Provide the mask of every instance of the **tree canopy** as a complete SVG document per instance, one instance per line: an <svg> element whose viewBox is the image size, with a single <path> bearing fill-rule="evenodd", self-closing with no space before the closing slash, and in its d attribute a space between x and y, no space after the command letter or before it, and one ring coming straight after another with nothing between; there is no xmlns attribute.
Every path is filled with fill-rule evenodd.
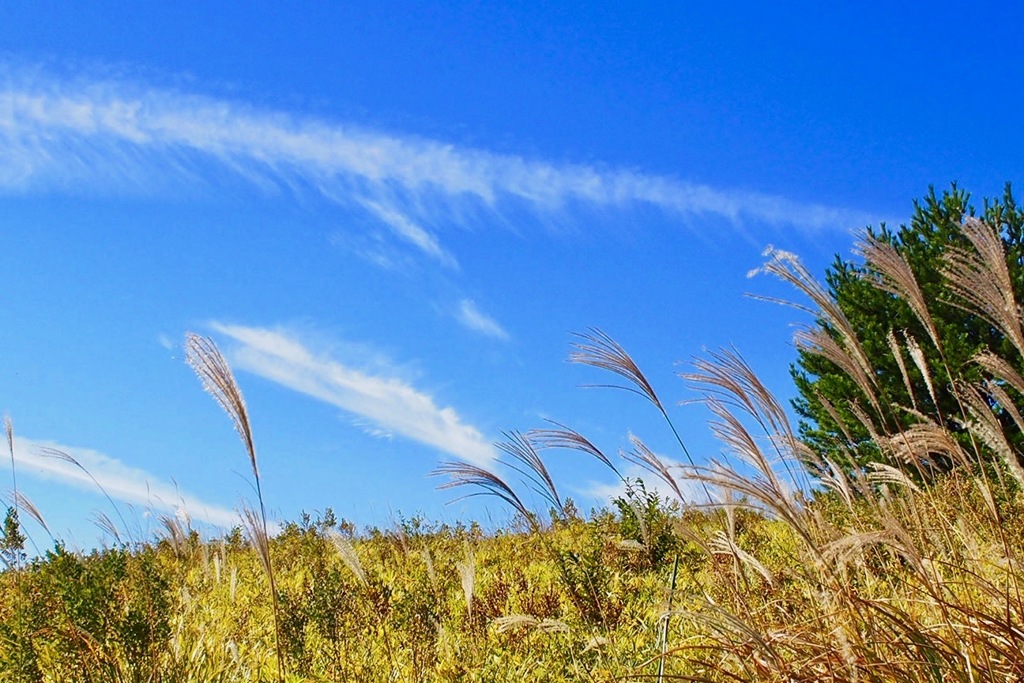
<svg viewBox="0 0 1024 683"><path fill-rule="evenodd" d="M963 231L964 220L974 216L997 231L1009 281L1016 302L1024 295L1024 213L1018 207L1008 183L1000 199L984 201L979 212L970 203L970 195L955 185L938 196L933 189L915 204L911 221L894 230L883 224L877 229L869 227L858 247L859 261L837 256L826 274L827 291L855 334L868 369L859 376L831 352L853 353L840 323L822 311L801 344L798 359L791 369L799 394L793 405L801 418L800 435L814 452L851 471L876 461L886 462L892 455L880 452L878 434L893 434L923 423L935 424L957 439L968 439L964 426L973 414L965 407L962 386L985 386L986 373L978 362L979 354L987 351L1021 371L1021 351L1000 325L969 301L973 294L949 279L950 259L957 254L978 253ZM1021 462L1021 429L1014 429L1012 417L990 393L984 397L1008 437L1015 458ZM928 461L916 463L915 475L927 478L931 473L956 468L957 462L938 447ZM916 282L916 297L902 286L910 277ZM1019 325L1019 309L1012 312Z"/></svg>

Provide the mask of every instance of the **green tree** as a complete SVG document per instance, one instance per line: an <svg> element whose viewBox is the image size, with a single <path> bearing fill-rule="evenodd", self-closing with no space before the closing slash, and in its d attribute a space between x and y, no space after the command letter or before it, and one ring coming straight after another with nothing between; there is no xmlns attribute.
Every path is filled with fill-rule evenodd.
<svg viewBox="0 0 1024 683"><path fill-rule="evenodd" d="M863 260L853 261L837 256L826 275L827 290L855 332L871 369L870 379L876 387L877 404L872 402L853 376L813 344L801 346L797 363L790 368L800 396L793 403L801 419L800 434L812 450L851 470L885 458L870 434L892 434L922 420L932 420L965 439L962 419L965 411L952 387L957 380L980 381L981 370L972 360L981 350L988 350L1021 369L1020 354L1000 330L983 318L962 308L943 275L943 259L951 247L970 249L960 227L965 217L977 215L968 193L955 186L938 197L932 187L927 196L916 202L910 223L893 230L882 224L879 229L868 228L861 255L872 241L893 247L911 269L934 327L930 331L905 298L882 285L879 270ZM1024 213L1018 208L1008 183L1000 200L985 200L978 218L999 230L1016 299L1024 302ZM936 471L947 471L956 465L940 452L918 465L914 475L926 478ZM824 315L819 315L814 328L843 346L842 331ZM1003 411L1004 427L1020 459L1022 439ZM909 350L920 347L917 361ZM933 333L940 341L941 349L932 341Z"/></svg>
<svg viewBox="0 0 1024 683"><path fill-rule="evenodd" d="M24 550L26 538L21 529L18 514L15 508L8 506L4 520L2 534L0 541L0 558L6 566L11 568L20 566L26 557Z"/></svg>
<svg viewBox="0 0 1024 683"><path fill-rule="evenodd" d="M663 499L655 491L648 491L642 478L631 479L625 478L625 495L613 498L612 503L617 509L619 514L620 533L624 539L637 542L643 548L645 563L648 567L656 567L672 552L677 549L678 541L673 530L674 522L680 510L667 499Z"/></svg>

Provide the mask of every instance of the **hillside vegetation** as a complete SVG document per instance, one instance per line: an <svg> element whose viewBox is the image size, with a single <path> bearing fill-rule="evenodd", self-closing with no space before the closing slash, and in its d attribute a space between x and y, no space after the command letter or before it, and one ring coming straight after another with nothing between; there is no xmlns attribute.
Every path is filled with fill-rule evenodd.
<svg viewBox="0 0 1024 683"><path fill-rule="evenodd" d="M416 518L359 535L328 511L273 531L266 523L248 413L230 370L210 340L189 337L189 361L239 430L252 465L258 499L241 529L219 540L201 540L184 522L167 518L161 540L121 544L85 555L65 550L59 543L42 557L26 561L17 521L36 511L15 490L1 549L8 568L0 577L0 680L31 681L1024 681L1023 469L1017 448L1024 426L1024 328L999 223L957 216L957 241L929 264L908 265L897 248L868 234L862 279L909 308L923 337L891 329L890 358L871 357L831 290L818 284L791 254L773 251L763 270L793 284L819 317L800 342L850 379L840 406L832 395L815 409L842 411L828 427L836 432L827 447L811 448L744 360L734 351L711 353L683 377L704 399L728 457L709 463L693 461L662 400L626 351L597 329L580 336L570 360L603 369L662 416L685 467L669 467L636 436L629 451L610 458L584 436L562 425L506 436L501 467L491 472L465 463L444 463L435 474L454 495L481 494L502 500L516 516L511 528L487 532L475 525L437 526ZM622 479L626 493L609 509L584 518L560 492L541 458L548 449L571 449L600 460L618 476L623 462L640 465L677 497L662 499L636 480ZM922 266L948 283L946 303L999 336L999 346L979 346L967 361L954 367L942 352L947 324L935 324L916 281ZM878 390L891 380L876 369L896 362L906 380L904 392ZM549 509L533 510L522 502L539 496ZM696 502L681 493L704 488Z"/></svg>

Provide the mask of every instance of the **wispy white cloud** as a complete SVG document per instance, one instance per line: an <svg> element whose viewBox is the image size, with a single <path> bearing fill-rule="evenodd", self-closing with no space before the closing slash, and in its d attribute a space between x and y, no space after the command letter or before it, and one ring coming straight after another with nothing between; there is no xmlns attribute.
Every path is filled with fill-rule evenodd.
<svg viewBox="0 0 1024 683"><path fill-rule="evenodd" d="M117 459L92 449L64 445L51 441L14 437L15 459L19 475L32 475L98 493L97 482L112 499L178 515L184 513L193 519L226 528L241 524L237 512L199 499L181 490L174 485L144 470L130 466ZM65 453L79 463L79 467L65 459L46 454L48 450Z"/></svg>
<svg viewBox="0 0 1024 683"><path fill-rule="evenodd" d="M453 256L444 249L435 235L392 207L387 206L377 201L365 200L362 204L375 215L396 235L401 239L414 246L424 253L446 266L455 267L457 263Z"/></svg>
<svg viewBox="0 0 1024 683"><path fill-rule="evenodd" d="M397 377L371 373L348 366L329 356L315 354L293 334L283 330L213 323L212 329L240 343L229 355L236 366L334 406L373 425L369 432L376 435L398 434L475 464L488 465L496 458L493 447L475 427L465 423L453 408L439 406L431 396Z"/></svg>
<svg viewBox="0 0 1024 683"><path fill-rule="evenodd" d="M499 214L505 209L525 209L545 217L576 208L603 210L647 205L684 217L720 217L737 223L762 222L809 229L858 227L879 218L867 214L760 193L719 188L634 170L542 161L409 136L371 130L320 119L258 109L236 102L121 80L56 77L40 69L0 64L0 191L85 187L118 190L153 183L223 182L226 178L260 187L310 192L363 211L384 224L400 244L450 267L456 259L442 246L437 230L476 212Z"/></svg>
<svg viewBox="0 0 1024 683"><path fill-rule="evenodd" d="M508 340L510 337L508 333L495 319L481 311L471 299L461 299L456 319L467 328L482 334L502 340Z"/></svg>

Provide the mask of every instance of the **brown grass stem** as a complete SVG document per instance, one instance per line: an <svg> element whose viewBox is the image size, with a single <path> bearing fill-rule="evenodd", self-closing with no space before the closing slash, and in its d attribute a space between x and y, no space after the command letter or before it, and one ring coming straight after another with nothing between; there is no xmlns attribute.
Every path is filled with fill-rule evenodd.
<svg viewBox="0 0 1024 683"><path fill-rule="evenodd" d="M270 551L268 524L250 418L244 398L227 361L212 339L188 332L185 341L186 360L198 376L204 388L227 413L243 443L252 469L259 507L259 517L246 507L243 511L243 517L269 581L273 611L278 674L279 683L283 683L285 675L284 653L281 642L281 630L277 588Z"/></svg>

